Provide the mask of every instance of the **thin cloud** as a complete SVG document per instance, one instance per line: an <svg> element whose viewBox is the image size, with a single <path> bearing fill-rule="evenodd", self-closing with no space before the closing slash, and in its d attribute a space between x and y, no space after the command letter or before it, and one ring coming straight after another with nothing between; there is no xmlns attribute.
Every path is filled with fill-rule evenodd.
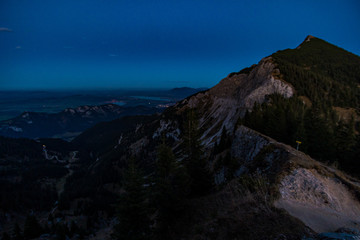
<svg viewBox="0 0 360 240"><path fill-rule="evenodd" d="M10 28L0 27L0 32L13 32L13 30L9 29Z"/></svg>
<svg viewBox="0 0 360 240"><path fill-rule="evenodd" d="M21 49L23 47L19 46L16 46L16 49Z"/></svg>

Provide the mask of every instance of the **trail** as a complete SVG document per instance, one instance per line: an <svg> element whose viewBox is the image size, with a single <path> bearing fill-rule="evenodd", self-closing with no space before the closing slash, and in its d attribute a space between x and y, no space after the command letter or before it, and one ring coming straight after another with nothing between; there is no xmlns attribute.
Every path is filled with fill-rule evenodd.
<svg viewBox="0 0 360 240"><path fill-rule="evenodd" d="M57 182L56 187L59 199L64 190L64 187L66 183L67 178L69 178L74 172L75 171L71 168L73 163L77 161L76 154L77 156L78 151L74 151L70 153L71 158L70 156L69 163L64 167L67 168L69 170L68 174L67 174L63 177Z"/></svg>

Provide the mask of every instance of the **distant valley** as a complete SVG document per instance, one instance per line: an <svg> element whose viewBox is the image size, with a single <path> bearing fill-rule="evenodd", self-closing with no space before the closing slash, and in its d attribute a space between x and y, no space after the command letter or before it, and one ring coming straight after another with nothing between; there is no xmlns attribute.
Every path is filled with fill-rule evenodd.
<svg viewBox="0 0 360 240"><path fill-rule="evenodd" d="M9 137L44 138L61 138L67 140L72 139L86 129L100 122L109 121L125 116L134 115L149 115L162 112L166 108L175 104L176 101L202 90L184 87L169 90L127 91L95 91L72 95L75 93L69 92L25 92L14 94L5 92L0 99L0 106L2 106L0 113L0 117L5 118L18 111L27 110L14 117L0 121L0 135ZM61 107L87 103L91 104L81 105L75 107L68 107L57 112Z"/></svg>

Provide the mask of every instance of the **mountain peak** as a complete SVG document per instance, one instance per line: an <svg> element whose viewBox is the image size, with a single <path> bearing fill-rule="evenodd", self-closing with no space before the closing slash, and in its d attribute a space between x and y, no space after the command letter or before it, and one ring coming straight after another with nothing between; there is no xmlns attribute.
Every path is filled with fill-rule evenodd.
<svg viewBox="0 0 360 240"><path fill-rule="evenodd" d="M305 39L296 49L302 48L301 47L302 45L307 42L310 42L310 40L316 38L314 36L310 35L308 35Z"/></svg>
<svg viewBox="0 0 360 240"><path fill-rule="evenodd" d="M310 35L309 35L305 38L304 42L308 42L309 41L313 38L316 38L314 36Z"/></svg>

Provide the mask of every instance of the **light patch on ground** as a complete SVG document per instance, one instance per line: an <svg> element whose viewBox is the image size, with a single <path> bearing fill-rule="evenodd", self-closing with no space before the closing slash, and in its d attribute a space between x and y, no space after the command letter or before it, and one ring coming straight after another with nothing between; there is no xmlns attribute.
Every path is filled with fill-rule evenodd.
<svg viewBox="0 0 360 240"><path fill-rule="evenodd" d="M303 168L297 168L290 174L282 179L279 191L281 195L280 199L275 202L276 207L285 209L291 215L299 219L316 232L320 232L333 231L341 227L347 227L360 229L360 204L349 191L347 187L338 180L334 178L330 178L322 176L314 170L310 170Z"/></svg>

